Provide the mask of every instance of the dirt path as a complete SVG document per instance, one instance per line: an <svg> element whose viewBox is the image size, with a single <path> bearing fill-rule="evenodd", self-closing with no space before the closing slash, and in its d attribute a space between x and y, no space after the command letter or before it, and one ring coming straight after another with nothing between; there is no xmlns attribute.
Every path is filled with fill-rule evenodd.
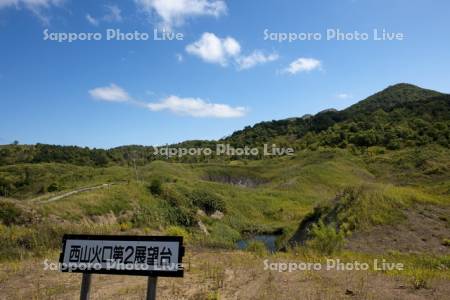
<svg viewBox="0 0 450 300"><path fill-rule="evenodd" d="M121 183L123 182L115 182L111 183L106 183L99 185L96 186L79 188L69 192L66 192L62 194L55 196L49 198L41 201L43 197L43 196L31 199L28 201L42 204L57 201L65 198L75 194L89 191L103 188L107 188L113 185L123 184Z"/></svg>

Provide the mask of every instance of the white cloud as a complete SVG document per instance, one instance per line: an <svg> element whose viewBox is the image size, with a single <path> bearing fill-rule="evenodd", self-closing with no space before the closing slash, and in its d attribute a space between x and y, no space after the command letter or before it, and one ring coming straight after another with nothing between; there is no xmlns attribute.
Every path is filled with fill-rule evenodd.
<svg viewBox="0 0 450 300"><path fill-rule="evenodd" d="M245 115L246 111L245 107L234 107L224 104L209 103L199 98L181 98L173 95L164 99L157 103L150 103L146 106L153 111L158 111L167 110L173 113L181 115L186 115L196 117L204 117L227 118L241 117Z"/></svg>
<svg viewBox="0 0 450 300"><path fill-rule="evenodd" d="M131 98L125 90L118 86L112 83L108 86L95 88L89 91L89 93L91 97L98 100L114 102L125 102L131 100Z"/></svg>
<svg viewBox="0 0 450 300"><path fill-rule="evenodd" d="M196 55L205 61L209 63L216 63L225 66L228 64L228 60L230 57L237 56L240 52L240 46L238 42L233 38L229 37L223 39L218 37L214 33L205 32L199 40L191 44L186 47L186 51L190 54Z"/></svg>
<svg viewBox="0 0 450 300"><path fill-rule="evenodd" d="M221 38L212 33L206 32L202 34L200 39L193 43L186 46L186 52L199 57L204 61L210 63L218 64L224 67L230 64L230 60L234 62L238 70L248 69L260 64L262 64L276 60L279 58L278 54L274 53L266 55L262 51L258 50L253 51L250 55L241 55L241 45L232 37Z"/></svg>
<svg viewBox="0 0 450 300"><path fill-rule="evenodd" d="M301 72L308 72L316 69L320 69L322 64L322 62L316 59L312 58L299 58L290 63L288 67L282 70L283 73L287 73L294 74Z"/></svg>
<svg viewBox="0 0 450 300"><path fill-rule="evenodd" d="M240 44L233 38L229 37L226 38L222 40L223 45L223 49L224 47L226 53L231 56L235 56L239 54L241 50Z"/></svg>
<svg viewBox="0 0 450 300"><path fill-rule="evenodd" d="M91 24L95 26L99 25L99 21L95 18L90 15L91 14L86 14L86 20Z"/></svg>
<svg viewBox="0 0 450 300"><path fill-rule="evenodd" d="M170 28L183 25L187 18L199 16L211 16L218 17L226 13L227 9L225 1L221 0L135 0L136 3L141 10L151 15L156 14L161 21L161 25L166 28Z"/></svg>
<svg viewBox="0 0 450 300"><path fill-rule="evenodd" d="M152 103L144 102L133 98L122 88L112 83L109 86L99 87L89 90L90 96L95 99L110 102L125 102L138 107L146 108L152 111L162 111L166 110L179 115L184 115L196 117L230 118L240 117L245 115L247 110L243 107L232 107L226 104L211 103L198 98L183 98L173 95L165 98L158 102ZM151 91L147 91L146 94L150 95L154 95L155 93Z"/></svg>
<svg viewBox="0 0 450 300"><path fill-rule="evenodd" d="M24 8L30 11L37 17L45 24L49 24L49 18L44 11L51 8L53 6L57 6L61 5L64 0L0 0L0 9L13 6L17 9Z"/></svg>
<svg viewBox="0 0 450 300"><path fill-rule="evenodd" d="M338 97L336 98L343 99L348 99L353 97L349 94L345 93L340 93L336 95Z"/></svg>
<svg viewBox="0 0 450 300"><path fill-rule="evenodd" d="M254 50L250 55L246 56L241 56L236 59L237 65L238 63L238 68L242 70L251 68L259 64L263 64L269 62L277 60L279 58L278 54L274 53L267 55L266 55L262 52L258 50Z"/></svg>

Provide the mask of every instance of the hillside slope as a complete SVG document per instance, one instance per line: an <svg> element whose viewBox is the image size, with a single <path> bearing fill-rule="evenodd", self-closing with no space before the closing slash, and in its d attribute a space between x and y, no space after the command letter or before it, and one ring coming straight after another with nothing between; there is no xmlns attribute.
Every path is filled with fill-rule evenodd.
<svg viewBox="0 0 450 300"><path fill-rule="evenodd" d="M296 148L296 155L268 159L216 158L209 159L198 157L188 158L186 163L181 163L176 159L165 161L153 155L149 146L126 146L108 150L48 145L9 145L0 147L0 196L11 198L4 205L19 221L4 215L9 224L27 225L20 216L23 202L34 198L36 202L27 202L37 213L38 217L31 219L58 224L97 221L103 218L107 224L129 228L181 226L198 235L199 221L211 234L207 243L231 246L240 237L249 233L284 232L284 240L295 231L299 221L317 205L341 194L343 190L369 184L377 187L381 194L388 188L402 194L399 198L411 204L422 203L447 206L450 193L450 152L448 146L450 138L450 96L404 84L390 87L343 111L327 110L314 116L262 123L235 133L224 141L239 145L257 145L265 140ZM189 141L179 145L211 146L213 142ZM94 186L118 182L123 183L103 189L89 189ZM21 247L13 242L4 249ZM211 217L216 211L223 216L218 219ZM85 193L71 193L79 189L90 191ZM62 199L48 203L44 201L51 198ZM57 195L71 195L63 199ZM372 206L368 210L376 210L378 206ZM19 205L15 210L14 203Z"/></svg>

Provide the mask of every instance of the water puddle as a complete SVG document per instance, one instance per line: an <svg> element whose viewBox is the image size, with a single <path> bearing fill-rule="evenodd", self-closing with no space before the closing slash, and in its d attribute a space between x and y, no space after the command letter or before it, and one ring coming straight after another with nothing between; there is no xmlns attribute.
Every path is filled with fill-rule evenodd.
<svg viewBox="0 0 450 300"><path fill-rule="evenodd" d="M277 252L276 241L279 236L280 235L270 234L262 234L260 235L256 235L249 237L250 238L240 240L236 242L236 247L241 250L245 250L251 241L258 241L263 242L267 250L271 253Z"/></svg>

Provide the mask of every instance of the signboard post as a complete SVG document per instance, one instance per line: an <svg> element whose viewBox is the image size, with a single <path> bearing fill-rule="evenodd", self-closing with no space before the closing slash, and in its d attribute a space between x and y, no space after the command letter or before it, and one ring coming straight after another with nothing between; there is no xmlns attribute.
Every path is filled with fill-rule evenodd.
<svg viewBox="0 0 450 300"><path fill-rule="evenodd" d="M148 277L147 290L147 300L155 300L156 298L156 293L157 277L150 276Z"/></svg>
<svg viewBox="0 0 450 300"><path fill-rule="evenodd" d="M89 273L83 273L81 286L80 295L80 300L85 300L89 299L90 292L91 278L91 274Z"/></svg>
<svg viewBox="0 0 450 300"><path fill-rule="evenodd" d="M157 276L174 277L183 277L184 273L182 265L182 258L184 255L184 250L182 237L174 236L119 236L97 235L64 235L63 240L62 251L60 257L60 268L62 272L76 272L83 273L82 285L80 295L80 300L89 299L91 280L91 274L95 273L102 274L135 275L148 276L147 293L147 299L155 299L156 295Z"/></svg>

